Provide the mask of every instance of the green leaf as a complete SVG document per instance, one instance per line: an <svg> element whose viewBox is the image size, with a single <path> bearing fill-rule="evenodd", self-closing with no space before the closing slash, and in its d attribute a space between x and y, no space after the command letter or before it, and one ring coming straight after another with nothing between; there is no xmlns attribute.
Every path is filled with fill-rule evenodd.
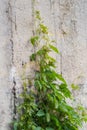
<svg viewBox="0 0 87 130"><path fill-rule="evenodd" d="M34 86L35 84L35 87L39 88L40 91L42 89L42 85L40 81L38 80L36 80Z"/></svg>
<svg viewBox="0 0 87 130"><path fill-rule="evenodd" d="M16 121L14 124L14 130L17 130L18 124Z"/></svg>
<svg viewBox="0 0 87 130"><path fill-rule="evenodd" d="M35 61L36 59L36 54L35 53L30 56L30 61Z"/></svg>
<svg viewBox="0 0 87 130"><path fill-rule="evenodd" d="M53 128L49 127L47 127L46 130L55 130Z"/></svg>
<svg viewBox="0 0 87 130"><path fill-rule="evenodd" d="M58 99L59 100L61 101L65 99L65 98L61 92L57 90L55 90L55 95Z"/></svg>
<svg viewBox="0 0 87 130"><path fill-rule="evenodd" d="M78 130L77 126L74 124L73 124L70 122L67 123L66 121L65 124L63 126L64 130Z"/></svg>
<svg viewBox="0 0 87 130"><path fill-rule="evenodd" d="M54 99L55 107L57 110L58 106L58 101L55 97Z"/></svg>
<svg viewBox="0 0 87 130"><path fill-rule="evenodd" d="M48 55L46 55L46 57L49 61L54 62L56 62L56 60L52 57Z"/></svg>
<svg viewBox="0 0 87 130"><path fill-rule="evenodd" d="M62 102L60 102L59 107L60 111L67 113L68 111L68 105L67 107L66 103Z"/></svg>
<svg viewBox="0 0 87 130"><path fill-rule="evenodd" d="M42 128L41 127L37 127L33 130L42 130Z"/></svg>
<svg viewBox="0 0 87 130"><path fill-rule="evenodd" d="M49 101L53 102L54 101L53 96L54 95L48 94L47 95L47 96L49 100Z"/></svg>
<svg viewBox="0 0 87 130"><path fill-rule="evenodd" d="M58 79L66 84L67 84L65 80L62 76L61 74L56 73L56 76Z"/></svg>
<svg viewBox="0 0 87 130"><path fill-rule="evenodd" d="M39 117L41 117L45 115L44 111L43 110L39 110L36 115Z"/></svg>
<svg viewBox="0 0 87 130"><path fill-rule="evenodd" d="M48 27L41 23L40 26L40 30L41 28L42 33L47 34L48 34Z"/></svg>
<svg viewBox="0 0 87 130"><path fill-rule="evenodd" d="M78 90L79 88L79 86L74 84L71 84L72 89L74 90Z"/></svg>
<svg viewBox="0 0 87 130"><path fill-rule="evenodd" d="M59 50L54 46L50 44L51 45L49 45L51 49L57 53L59 53Z"/></svg>
<svg viewBox="0 0 87 130"><path fill-rule="evenodd" d="M46 84L47 80L45 73L42 73L42 79Z"/></svg>
<svg viewBox="0 0 87 130"><path fill-rule="evenodd" d="M82 119L83 121L87 122L87 114L83 116Z"/></svg>
<svg viewBox="0 0 87 130"><path fill-rule="evenodd" d="M52 115L51 115L51 118L54 123L55 123L55 127L56 126L60 129L61 128L60 123L57 117L56 119L56 116Z"/></svg>
<svg viewBox="0 0 87 130"><path fill-rule="evenodd" d="M30 129L35 130L36 128L36 126L34 125L29 124L28 129Z"/></svg>
<svg viewBox="0 0 87 130"><path fill-rule="evenodd" d="M48 113L46 113L46 118L47 122L50 122L50 114Z"/></svg>
<svg viewBox="0 0 87 130"><path fill-rule="evenodd" d="M30 40L33 46L34 45L35 45L39 38L38 36L35 36L30 39Z"/></svg>
<svg viewBox="0 0 87 130"><path fill-rule="evenodd" d="M35 13L36 13L36 18L39 20L41 20L40 11L37 10Z"/></svg>
<svg viewBox="0 0 87 130"><path fill-rule="evenodd" d="M71 97L71 93L69 89L68 89L66 84L60 84L59 87L60 91L64 94L64 96L68 98L69 97L70 98Z"/></svg>

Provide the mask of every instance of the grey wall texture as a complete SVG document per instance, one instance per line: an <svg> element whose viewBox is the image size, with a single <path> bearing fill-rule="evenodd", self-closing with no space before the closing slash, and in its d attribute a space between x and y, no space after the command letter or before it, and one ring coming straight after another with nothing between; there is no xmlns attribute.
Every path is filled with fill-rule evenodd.
<svg viewBox="0 0 87 130"><path fill-rule="evenodd" d="M11 121L15 114L15 109L14 102L15 102L13 90L14 86L16 89L16 93L18 96L21 86L21 80L23 73L29 72L27 73L32 76L32 65L29 61L29 57L33 50L33 49L29 41L29 40L33 33L34 24L33 13L33 5L34 7L32 0L0 0L0 130L10 130L9 125ZM37 0L37 5L35 5L35 8L40 10L42 16L46 25L48 26L53 39L54 38L56 41L56 45L59 49L61 53L61 55L57 56L55 56L58 62L57 67L58 72L63 74L63 75L69 84L69 86L72 82L76 84L79 84L81 90L74 92L74 96L75 95L77 100L87 108L87 101L86 103L87 95L87 0ZM85 123L83 127L81 130L87 130L87 126ZM25 64L28 62L26 69L23 69L23 64Z"/></svg>

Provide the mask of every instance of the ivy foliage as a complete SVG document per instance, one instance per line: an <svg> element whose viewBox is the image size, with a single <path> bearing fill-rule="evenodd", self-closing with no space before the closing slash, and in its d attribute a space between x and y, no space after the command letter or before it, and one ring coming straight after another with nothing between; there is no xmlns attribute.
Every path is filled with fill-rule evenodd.
<svg viewBox="0 0 87 130"><path fill-rule="evenodd" d="M59 50L53 45L55 41L53 41L50 39L48 27L44 25L40 15L40 14L39 10L35 12L36 22L36 27L35 36L31 37L30 41L33 46L37 48L40 45L40 49L38 50L30 56L30 60L36 62L36 66L37 64L39 67L39 71L35 71L35 75L34 79L29 82L31 84L27 85L25 81L23 85L24 86L24 90L21 94L22 101L23 101L20 105L18 109L18 119L14 124L14 130L78 130L82 125L82 121L87 121L87 117L85 111L85 109L81 106L78 107L78 109L73 107L67 103L67 99L68 97L71 101L72 99L72 94L68 87L68 86L65 80L62 76L62 75L56 72L56 65L55 67L56 60L52 57L50 56L50 52L60 53L59 52ZM29 86L34 87L33 89L29 89L28 86Z"/></svg>

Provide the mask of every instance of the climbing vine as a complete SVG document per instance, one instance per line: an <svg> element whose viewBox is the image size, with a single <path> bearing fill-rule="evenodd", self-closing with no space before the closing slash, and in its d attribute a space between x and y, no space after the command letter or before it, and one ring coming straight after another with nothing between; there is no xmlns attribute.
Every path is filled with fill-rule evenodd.
<svg viewBox="0 0 87 130"><path fill-rule="evenodd" d="M54 45L54 41L50 39L49 31L47 26L45 26L41 17L39 11L35 11L35 20L36 18L35 27L36 25L35 35L31 37L30 41L34 48L36 48L34 53L30 56L30 60L31 62L35 62L36 66L34 67L38 67L38 71L37 68L35 71L34 78L28 81L28 86L26 82L23 83L23 91L20 96L23 102L19 105L18 110L18 118L16 122L15 120L14 126L14 130L78 130L82 125L82 121L87 121L87 117L85 111L85 110L81 105L77 108L72 107L72 106L67 103L67 99L73 100L72 99L72 94L68 87L68 86L65 80L62 76L62 75L56 72L56 64L55 66L56 60L52 57L50 56L50 52L58 53L59 55L59 51Z"/></svg>

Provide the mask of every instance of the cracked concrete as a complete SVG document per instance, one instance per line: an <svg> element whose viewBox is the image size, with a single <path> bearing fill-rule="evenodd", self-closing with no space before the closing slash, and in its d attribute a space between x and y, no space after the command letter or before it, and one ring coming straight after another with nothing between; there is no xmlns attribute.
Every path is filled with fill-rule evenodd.
<svg viewBox="0 0 87 130"><path fill-rule="evenodd" d="M0 48L0 130L9 130L9 122L10 124L12 117L13 119L14 107L14 97L12 94L12 89L14 85L14 80L15 78L16 86L15 86L17 97L19 93L21 88L21 78L23 77L23 73L27 72L26 76L31 76L33 72L31 68L34 65L29 62L29 57L34 50L33 49L29 41L30 38L33 34L33 27L34 21L32 13L33 10L32 5L32 0L2 0L4 1L0 1L0 37L1 41ZM59 49L61 53L60 57L54 54L54 56L58 62L57 67L57 71L63 74L63 75L69 84L69 85L73 82L80 85L81 90L75 93L76 98L86 107L87 107L87 101L86 103L87 95L87 56L86 58L87 52L87 1L85 0L37 0L38 4L35 8L40 10L45 23L50 29L51 38L53 38L56 40L56 44L55 44ZM82 130L86 130L87 128L87 127L84 123L84 128L82 128ZM25 64L26 66L26 70L22 69Z"/></svg>

